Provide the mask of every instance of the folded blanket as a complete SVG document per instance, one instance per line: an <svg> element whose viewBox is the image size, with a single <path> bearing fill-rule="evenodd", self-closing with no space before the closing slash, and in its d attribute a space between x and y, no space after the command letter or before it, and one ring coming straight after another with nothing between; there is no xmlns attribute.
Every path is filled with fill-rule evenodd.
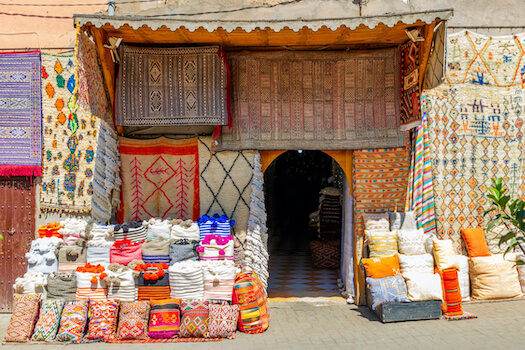
<svg viewBox="0 0 525 350"><path fill-rule="evenodd" d="M142 226L142 222L133 222L129 224L117 225L114 228L113 236L116 241L121 240L128 239L132 242L143 242L147 237L147 232L146 227Z"/></svg>
<svg viewBox="0 0 525 350"><path fill-rule="evenodd" d="M76 275L75 271L70 273L56 273L50 274L47 278L47 299L64 299L69 302L76 301L76 292L77 288L76 283Z"/></svg>
<svg viewBox="0 0 525 350"><path fill-rule="evenodd" d="M231 220L230 221L226 215L219 216L218 214L214 214L214 216L210 217L206 215L197 220L200 232L200 240L204 240L206 235L216 235L225 237L231 235L231 227L235 225L235 221Z"/></svg>
<svg viewBox="0 0 525 350"><path fill-rule="evenodd" d="M196 249L199 243L199 240L192 241L184 239L182 240L177 240L173 241L169 248L169 253L170 265L180 262L190 260L198 260L198 254Z"/></svg>
<svg viewBox="0 0 525 350"><path fill-rule="evenodd" d="M204 295L204 299L222 300L231 301L232 299L233 290L236 274L237 273L234 262L229 260L224 260L222 261L206 261L203 265Z"/></svg>
<svg viewBox="0 0 525 350"><path fill-rule="evenodd" d="M92 246L111 247L114 243L113 233L114 229L114 225L95 225L90 232L86 235L88 239L88 246Z"/></svg>
<svg viewBox="0 0 525 350"><path fill-rule="evenodd" d="M202 262L198 261L185 261L183 262L176 263L169 267L168 271L169 271L171 294L171 298L190 299L203 299L204 293L204 286Z"/></svg>

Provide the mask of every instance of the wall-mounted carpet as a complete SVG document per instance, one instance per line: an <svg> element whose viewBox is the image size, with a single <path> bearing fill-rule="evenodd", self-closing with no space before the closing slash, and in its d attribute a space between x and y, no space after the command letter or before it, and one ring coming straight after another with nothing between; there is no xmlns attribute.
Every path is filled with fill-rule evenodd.
<svg viewBox="0 0 525 350"><path fill-rule="evenodd" d="M228 120L227 98L229 97L229 71L226 56L219 46L203 47L166 48L150 47L135 47L121 44L120 51L122 59L119 68L116 99L116 125L129 126L203 125L226 125Z"/></svg>
<svg viewBox="0 0 525 350"><path fill-rule="evenodd" d="M230 53L229 58L232 71L232 103L233 125L231 129L223 128L219 150L317 149L334 150L398 147L404 145L404 133L399 131L400 93L399 51L395 49L380 50L309 52L250 52Z"/></svg>
<svg viewBox="0 0 525 350"><path fill-rule="evenodd" d="M99 119L93 116L82 107L76 106L73 101L73 93L76 86L74 57L42 54L42 82L43 140L43 164L42 179L40 191L40 205L41 211L87 212L91 210L91 200L93 192L92 183L94 171L94 160L97 149L97 136L99 124Z"/></svg>
<svg viewBox="0 0 525 350"><path fill-rule="evenodd" d="M20 53L0 53L0 176L42 176L42 127L41 84L41 56L39 51Z"/></svg>
<svg viewBox="0 0 525 350"><path fill-rule="evenodd" d="M401 59L401 128L404 130L408 130L420 124L421 120L420 107L419 78L419 67L420 63L419 56L419 47L418 42L410 41L400 47Z"/></svg>
<svg viewBox="0 0 525 350"><path fill-rule="evenodd" d="M116 218L119 223L133 221L141 219L145 220L153 218L191 219L195 220L200 217L199 196L199 140L195 138L180 140L168 139L164 137L146 140L132 139L119 137L119 143L121 166L122 190L122 204Z"/></svg>
<svg viewBox="0 0 525 350"><path fill-rule="evenodd" d="M211 137L199 137L199 144L200 195L200 209L201 215L225 214L231 219L237 221L233 227L233 231L236 238L241 244L244 244L248 226L248 220L250 213L250 197L252 189L251 184L252 180L254 159L255 151L248 151L216 152L210 157Z"/></svg>

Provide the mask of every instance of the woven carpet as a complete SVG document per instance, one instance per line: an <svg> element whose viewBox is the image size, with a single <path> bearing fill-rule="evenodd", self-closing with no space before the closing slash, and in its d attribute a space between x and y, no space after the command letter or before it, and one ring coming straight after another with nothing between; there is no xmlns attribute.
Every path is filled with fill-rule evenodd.
<svg viewBox="0 0 525 350"><path fill-rule="evenodd" d="M42 54L42 100L43 122L43 174L40 191L40 205L41 211L87 212L91 210L91 201L93 190L91 184L94 172L94 159L97 148L97 135L99 123L99 119L93 116L82 107L76 108L72 103L74 90L76 86L74 57Z"/></svg>
<svg viewBox="0 0 525 350"><path fill-rule="evenodd" d="M137 47L121 45L120 49L122 58L119 70L117 86L116 111L116 117L117 125L127 126L198 125L227 125L228 114L227 103L228 103L230 79L226 56L218 46L205 47L167 48Z"/></svg>
<svg viewBox="0 0 525 350"><path fill-rule="evenodd" d="M105 86L96 46L84 33L79 25L77 28L77 35L75 49L76 76L76 87L74 92L77 103L86 110L91 111L91 114L100 118L113 125L112 114L112 107Z"/></svg>
<svg viewBox="0 0 525 350"><path fill-rule="evenodd" d="M434 234L436 230L435 217L435 208L432 169L432 159L430 145L428 123L428 118L426 110L426 100L423 94L422 105L422 124L415 128L413 135L413 145L411 151L411 158L410 175L408 183L408 206L413 212L418 229L424 229L425 233Z"/></svg>
<svg viewBox="0 0 525 350"><path fill-rule="evenodd" d="M400 76L397 67L398 49L337 52L245 52L229 54L233 80L232 103L233 125L231 130L223 128L219 150L266 149L312 149L347 150L352 149L398 147L404 145L404 134L398 130L400 109L399 100Z"/></svg>
<svg viewBox="0 0 525 350"><path fill-rule="evenodd" d="M231 219L236 221L236 224L232 227L234 235L239 242L244 245L248 226L248 220L250 213L250 204L251 186L255 151L216 152L210 157L211 137L199 137L199 143L200 194L200 211L201 215L225 214Z"/></svg>
<svg viewBox="0 0 525 350"><path fill-rule="evenodd" d="M400 47L401 57L401 127L403 130L407 130L418 125L421 121L420 110L419 79L419 49L418 42L410 41Z"/></svg>
<svg viewBox="0 0 525 350"><path fill-rule="evenodd" d="M42 176L42 110L41 105L40 52L35 51L22 53L0 53L0 176Z"/></svg>
<svg viewBox="0 0 525 350"><path fill-rule="evenodd" d="M200 216L199 197L199 174L198 139L175 140L162 137L150 140L139 140L120 137L119 142L120 154L122 166L121 170L122 184L122 204L116 218L119 223L152 218L192 219L196 220Z"/></svg>
<svg viewBox="0 0 525 350"><path fill-rule="evenodd" d="M488 37L468 31L448 35L447 54L447 68L446 81L450 84L471 84L502 87L516 85L525 83L525 37L525 33L515 35Z"/></svg>

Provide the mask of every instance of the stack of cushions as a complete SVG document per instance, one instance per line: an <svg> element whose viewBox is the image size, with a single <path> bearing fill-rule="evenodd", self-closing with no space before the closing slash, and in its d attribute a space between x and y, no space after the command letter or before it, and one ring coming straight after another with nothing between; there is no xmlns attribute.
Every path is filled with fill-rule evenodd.
<svg viewBox="0 0 525 350"><path fill-rule="evenodd" d="M175 240L181 240L200 241L200 233L198 224L193 222L192 220L184 220L177 219L170 222L172 224L171 231L171 238Z"/></svg>
<svg viewBox="0 0 525 350"><path fill-rule="evenodd" d="M59 243L55 249L55 252L58 258L58 272L70 272L75 271L77 267L85 265L87 262L87 250L85 246L87 242L83 239L80 238L70 245L68 245L65 243Z"/></svg>
<svg viewBox="0 0 525 350"><path fill-rule="evenodd" d="M162 239L169 240L171 237L171 229L172 223L168 220L163 220L153 218L149 220L142 223L147 228L147 239Z"/></svg>
<svg viewBox="0 0 525 350"><path fill-rule="evenodd" d="M471 257L469 260L469 268L472 290L472 298L480 300L509 298L522 296L521 288L518 277L518 272L515 266L516 257L516 253L509 253L504 256L503 254L498 254L491 256L485 256Z"/></svg>
<svg viewBox="0 0 525 350"><path fill-rule="evenodd" d="M181 304L181 323L179 337L186 338L206 338L208 334L209 314L209 301L205 300L183 300Z"/></svg>
<svg viewBox="0 0 525 350"><path fill-rule="evenodd" d="M28 272L39 272L45 274L49 274L58 271L58 260L55 251L56 246L64 240L54 237L47 237L45 238L40 238L32 241L30 251L25 256L28 260Z"/></svg>
<svg viewBox="0 0 525 350"><path fill-rule="evenodd" d="M234 239L232 235L229 235L225 237L221 236L213 235L206 235L204 239L197 248L199 255L200 260L233 260L234 250Z"/></svg>
<svg viewBox="0 0 525 350"><path fill-rule="evenodd" d="M86 234L87 222L84 220L72 218L68 218L60 222L61 228L58 232L61 234L63 239L66 244L71 245L75 243L78 238L85 238Z"/></svg>
<svg viewBox="0 0 525 350"><path fill-rule="evenodd" d="M231 227L235 225L235 221L231 220L231 222L226 215L219 216L218 214L215 214L211 217L205 215L198 219L197 223L198 223L200 234L199 240L204 240L206 235L214 235L221 236L225 237L231 235Z"/></svg>
<svg viewBox="0 0 525 350"><path fill-rule="evenodd" d="M88 331L85 339L91 340L104 341L113 335L117 327L118 301L112 300L90 300L90 315L88 325Z"/></svg>
<svg viewBox="0 0 525 350"><path fill-rule="evenodd" d="M77 301L94 300L92 299L101 300L107 299L107 287L104 278L108 276L103 266L99 265L92 265L88 262L85 266L77 268L76 275L76 285L77 283L76 299Z"/></svg>
<svg viewBox="0 0 525 350"><path fill-rule="evenodd" d="M170 241L163 238L151 239L148 238L142 245L142 259L147 263L165 263L169 264L170 260L169 254L170 248Z"/></svg>
<svg viewBox="0 0 525 350"><path fill-rule="evenodd" d="M63 308L58 332L56 338L57 341L61 341L68 342L66 341L78 342L82 340L87 322L88 316L88 302L66 302Z"/></svg>
<svg viewBox="0 0 525 350"><path fill-rule="evenodd" d="M105 266L110 264L110 246L88 246L86 250L86 262L94 265L99 264Z"/></svg>
<svg viewBox="0 0 525 350"><path fill-rule="evenodd" d="M14 299L13 312L7 330L5 337L5 342L25 342L29 341L32 333L36 318L38 315L40 305L41 295L39 294L15 294Z"/></svg>
<svg viewBox="0 0 525 350"><path fill-rule="evenodd" d="M199 242L198 240L178 239L171 242L169 249L169 255L170 265L180 262L191 260L198 260L199 256L197 249Z"/></svg>
<svg viewBox="0 0 525 350"><path fill-rule="evenodd" d="M109 247L113 246L114 240L113 236L114 226L112 225L96 225L92 228L91 232L86 235L88 239L88 246Z"/></svg>
<svg viewBox="0 0 525 350"><path fill-rule="evenodd" d="M232 301L232 295L236 274L236 268L234 262L229 260L225 260L221 261L207 261L202 266L203 270L204 292L204 299Z"/></svg>
<svg viewBox="0 0 525 350"><path fill-rule="evenodd" d="M141 264L134 267L134 271L140 271L137 284L138 286L138 301L147 300L156 300L169 299L171 294L170 287L170 279L167 270L169 266L167 263L148 263L144 264Z"/></svg>
<svg viewBox="0 0 525 350"><path fill-rule="evenodd" d="M239 305L228 305L226 302L220 305L214 304L209 304L209 314L208 337L211 338L223 338L234 339L235 337L239 315Z"/></svg>
<svg viewBox="0 0 525 350"><path fill-rule="evenodd" d="M170 284L171 292L171 298L190 299L203 299L204 293L204 285L202 263L203 262L190 260L190 261L179 262L174 264L169 267Z"/></svg>
<svg viewBox="0 0 525 350"><path fill-rule="evenodd" d="M470 292L469 261L468 257L463 255L456 255L458 262L459 267L458 274L458 280L462 297L462 302L466 302L470 301Z"/></svg>
<svg viewBox="0 0 525 350"><path fill-rule="evenodd" d="M76 279L76 275L75 271L70 273L56 273L50 274L47 278L47 299L63 299L67 302L71 302L76 300L76 294L77 288Z"/></svg>
<svg viewBox="0 0 525 350"><path fill-rule="evenodd" d="M38 320L35 326L32 338L33 341L54 341L59 328L61 316L63 309L65 301L60 299L58 300L46 300L42 301Z"/></svg>
<svg viewBox="0 0 525 350"><path fill-rule="evenodd" d="M45 287L47 283L47 277L43 273L37 272L39 273L31 272L26 272L23 277L16 278L13 287L15 293L24 294L38 294L36 293L45 294Z"/></svg>
<svg viewBox="0 0 525 350"><path fill-rule="evenodd" d="M136 260L142 260L142 243L138 242L133 242L128 239L123 239L121 240L117 240L110 249L110 262L123 265L128 265L131 261Z"/></svg>
<svg viewBox="0 0 525 350"><path fill-rule="evenodd" d="M135 302L125 302L120 304L120 309L116 337L120 340L133 340L146 339L148 336L148 322L150 310L150 305L149 301L137 301Z"/></svg>
<svg viewBox="0 0 525 350"><path fill-rule="evenodd" d="M115 225L113 229L113 236L116 241L127 239L134 243L137 242L142 243L147 237L147 232L146 228L142 225L142 221L137 221L129 223L130 224L125 223L121 225Z"/></svg>
<svg viewBox="0 0 525 350"><path fill-rule="evenodd" d="M58 232L61 227L60 223L56 222L54 223L48 223L38 228L37 232L39 237L40 238L49 237L53 237L62 238L62 235Z"/></svg>
<svg viewBox="0 0 525 350"><path fill-rule="evenodd" d="M166 299L162 300L150 300L151 311L149 325L149 332L148 334L150 338L161 339L168 339L177 336L180 330L180 309L181 299Z"/></svg>
<svg viewBox="0 0 525 350"><path fill-rule="evenodd" d="M106 284L108 289L108 299L116 299L125 302L132 302L137 300L138 296L138 292L135 283L135 275L132 269L126 266L118 264L109 264L107 267L106 272L108 276L103 279Z"/></svg>
<svg viewBox="0 0 525 350"><path fill-rule="evenodd" d="M247 271L239 273L236 277L234 286L233 301L233 305L239 305L240 315L238 323L238 329L243 332L252 334L264 332L268 328L270 318L265 291L263 286L255 272Z"/></svg>

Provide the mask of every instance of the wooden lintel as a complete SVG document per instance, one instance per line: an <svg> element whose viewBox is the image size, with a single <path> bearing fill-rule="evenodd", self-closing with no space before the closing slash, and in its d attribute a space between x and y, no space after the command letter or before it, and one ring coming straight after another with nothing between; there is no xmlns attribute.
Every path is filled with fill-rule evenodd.
<svg viewBox="0 0 525 350"><path fill-rule="evenodd" d="M434 21L430 24L424 26L422 34L425 40L420 46L420 56L419 79L419 90L421 91L426 74L426 70L428 65L428 63L430 56L430 51L432 46L434 30L436 25L436 21Z"/></svg>
<svg viewBox="0 0 525 350"><path fill-rule="evenodd" d="M110 100L112 106L114 106L115 98L115 65L111 57L110 51L104 47L104 43L108 43L108 35L103 29L99 28L91 27L91 30L94 37L102 68L104 78L108 92Z"/></svg>

